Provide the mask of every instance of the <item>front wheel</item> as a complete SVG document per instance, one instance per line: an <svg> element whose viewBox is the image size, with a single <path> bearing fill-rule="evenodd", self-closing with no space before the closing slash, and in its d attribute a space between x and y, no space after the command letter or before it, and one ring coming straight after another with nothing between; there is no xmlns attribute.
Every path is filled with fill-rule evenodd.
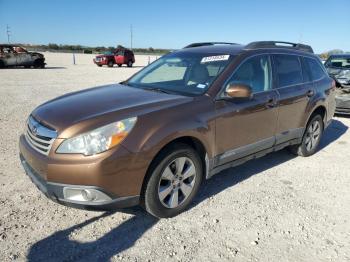
<svg viewBox="0 0 350 262"><path fill-rule="evenodd" d="M33 67L37 69L40 68L45 68L45 63L42 61L38 59L39 60L35 60L33 66Z"/></svg>
<svg viewBox="0 0 350 262"><path fill-rule="evenodd" d="M305 157L313 155L317 150L318 147L320 143L323 132L324 127L322 118L320 115L316 115L309 121L303 136L301 144L292 146L290 148L292 152L293 153L297 155Z"/></svg>
<svg viewBox="0 0 350 262"><path fill-rule="evenodd" d="M143 205L148 212L154 216L161 218L172 217L184 211L189 205L198 191L203 177L203 172L202 163L197 153L189 146L181 144L177 144L168 148L160 154L152 165L150 175L146 184L143 197Z"/></svg>
<svg viewBox="0 0 350 262"><path fill-rule="evenodd" d="M128 68L129 67L132 67L133 63L131 60L127 63Z"/></svg>
<svg viewBox="0 0 350 262"><path fill-rule="evenodd" d="M113 67L114 65L114 63L111 59L108 63L108 67Z"/></svg>

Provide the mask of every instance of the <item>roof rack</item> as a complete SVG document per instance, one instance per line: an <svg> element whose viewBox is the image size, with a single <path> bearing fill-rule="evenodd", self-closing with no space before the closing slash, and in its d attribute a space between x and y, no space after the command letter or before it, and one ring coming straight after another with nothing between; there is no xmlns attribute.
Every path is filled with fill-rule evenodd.
<svg viewBox="0 0 350 262"><path fill-rule="evenodd" d="M184 49L186 48L190 48L204 46L221 45L239 45L235 43L221 42L199 42L197 43L193 43L184 47Z"/></svg>
<svg viewBox="0 0 350 262"><path fill-rule="evenodd" d="M312 47L308 45L298 43L294 43L281 41L259 41L255 42L252 42L245 46L246 49L268 48L282 48L295 49L307 52L314 53Z"/></svg>

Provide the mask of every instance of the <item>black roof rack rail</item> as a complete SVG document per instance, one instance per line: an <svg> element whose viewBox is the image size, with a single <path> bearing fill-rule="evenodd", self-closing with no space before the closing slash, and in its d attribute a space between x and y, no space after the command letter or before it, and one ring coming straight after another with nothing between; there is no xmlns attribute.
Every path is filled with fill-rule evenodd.
<svg viewBox="0 0 350 262"><path fill-rule="evenodd" d="M280 41L259 41L255 42L252 42L245 46L246 49L268 48L282 48L295 49L307 52L314 53L312 48L311 46L299 43L295 43Z"/></svg>
<svg viewBox="0 0 350 262"><path fill-rule="evenodd" d="M231 45L239 45L236 43L220 42L200 42L196 43L193 43L184 47L184 49L186 48L190 48L203 46L207 46L218 45L222 44Z"/></svg>

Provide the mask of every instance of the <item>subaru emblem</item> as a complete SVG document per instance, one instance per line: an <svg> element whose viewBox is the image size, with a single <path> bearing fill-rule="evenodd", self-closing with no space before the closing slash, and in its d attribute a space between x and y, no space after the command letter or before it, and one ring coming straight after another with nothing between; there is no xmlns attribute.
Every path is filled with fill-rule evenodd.
<svg viewBox="0 0 350 262"><path fill-rule="evenodd" d="M37 126L33 126L31 130L34 135L37 135Z"/></svg>

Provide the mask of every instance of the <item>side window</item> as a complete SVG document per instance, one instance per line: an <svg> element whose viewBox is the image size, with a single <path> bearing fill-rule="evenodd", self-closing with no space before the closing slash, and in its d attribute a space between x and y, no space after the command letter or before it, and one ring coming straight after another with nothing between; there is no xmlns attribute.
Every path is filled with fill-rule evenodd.
<svg viewBox="0 0 350 262"><path fill-rule="evenodd" d="M301 57L300 60L302 64L303 78L304 76L304 82L310 82L312 81L312 77L311 74L310 69L306 61L306 58L305 57Z"/></svg>
<svg viewBox="0 0 350 262"><path fill-rule="evenodd" d="M272 81L271 72L271 64L269 56L265 55L256 56L249 59L244 62L239 67L232 77L230 78L229 83L238 83L247 85L251 87L253 93L261 92L263 91L267 91L271 89L271 79Z"/></svg>
<svg viewBox="0 0 350 262"><path fill-rule="evenodd" d="M123 50L118 50L117 55L124 56L125 51Z"/></svg>
<svg viewBox="0 0 350 262"><path fill-rule="evenodd" d="M318 80L325 76L325 73L321 66L319 62L318 63L315 59L309 58L305 58L305 60L308 66L311 73L312 79L313 81Z"/></svg>
<svg viewBox="0 0 350 262"><path fill-rule="evenodd" d="M283 87L287 86L300 84L304 82L302 73L301 64L299 59L298 56L290 55L276 55L275 54L274 59L279 86L279 87Z"/></svg>

